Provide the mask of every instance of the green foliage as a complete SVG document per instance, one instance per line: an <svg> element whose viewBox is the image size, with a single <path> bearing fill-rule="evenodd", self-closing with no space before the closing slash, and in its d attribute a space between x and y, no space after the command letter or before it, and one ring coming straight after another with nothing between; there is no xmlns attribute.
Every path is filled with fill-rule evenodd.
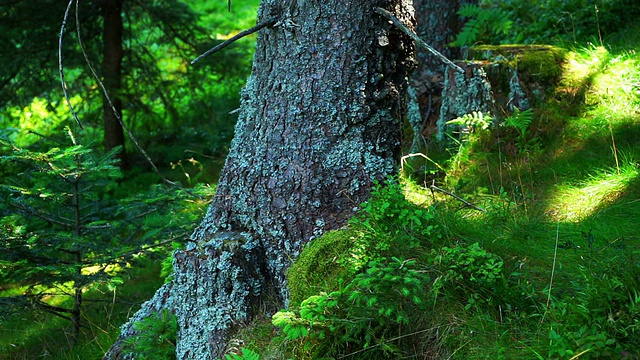
<svg viewBox="0 0 640 360"><path fill-rule="evenodd" d="M496 288L501 285L505 277L503 267L503 261L497 256L488 252L480 247L477 242L469 246L444 247L432 251L431 261L441 274L433 284L432 293L436 302L439 295L444 291L450 294L459 294L466 298L465 310L481 307L492 303Z"/></svg>
<svg viewBox="0 0 640 360"><path fill-rule="evenodd" d="M640 264L634 255L622 255L623 263L609 264L593 254L587 256L587 266L580 266L581 278L572 280L572 287L577 294L571 299L555 299L553 306L553 322L549 332L549 357L568 358L584 351L582 358L618 358L625 354L640 354L640 292ZM601 252L607 249L596 249Z"/></svg>
<svg viewBox="0 0 640 360"><path fill-rule="evenodd" d="M178 326L176 316L164 308L161 312L156 313L133 325L137 334L126 339L123 344L123 353L132 356L132 358L137 360L156 359L175 359L176 355L175 351ZM257 359L247 357L245 359Z"/></svg>
<svg viewBox="0 0 640 360"><path fill-rule="evenodd" d="M182 209L189 195L182 191L172 191L160 186L151 187L144 193L129 194L124 200L112 197L122 176L114 158L116 151L97 157L91 149L76 143L70 132L71 145L42 152L19 148L9 143L3 143L11 151L0 157L0 162L16 174L0 183L0 248L0 284L23 287L23 294L8 296L7 300L25 305L30 303L64 318L72 320L78 330L83 291L105 284L112 288L122 283L125 269L147 257L153 258L157 252L163 254L166 245L182 241L187 237L193 223L203 209L195 207ZM52 306L45 301L53 296L69 297L75 300L71 307ZM204 194L207 188L198 187L193 192Z"/></svg>
<svg viewBox="0 0 640 360"><path fill-rule="evenodd" d="M340 353L349 349L361 349L363 356L391 357L403 352L392 339L400 329L412 329L412 320L427 305L429 278L418 259L413 257L423 247L431 247L441 236L434 223L434 216L427 210L405 200L403 187L395 180L391 179L384 185L376 185L368 202L362 204L360 212L351 220L347 229L328 233L310 243L290 268L288 274L293 310L279 312L273 316L273 324L280 327L288 340L300 342L304 356L316 356Z"/></svg>
<svg viewBox="0 0 640 360"><path fill-rule="evenodd" d="M513 218L517 205L502 185L499 187L497 196L490 198L487 205L485 206L489 219L490 224L497 225L505 223L509 219Z"/></svg>
<svg viewBox="0 0 640 360"><path fill-rule="evenodd" d="M461 7L457 14L466 19L466 21L463 28L454 41L450 46L467 46L479 43L500 43L500 39L510 32L513 24L509 17L508 13L496 7L483 7L471 4L466 4Z"/></svg>
<svg viewBox="0 0 640 360"><path fill-rule="evenodd" d="M2 217L2 247L0 281L4 283L16 282L31 287L29 292L36 291L37 286L50 287L72 281L80 287L87 285L91 280L107 276L107 269L103 261L114 254L102 252L113 246L115 224L104 221L110 217L105 214L119 214L116 203L106 195L115 187L120 174L114 159L115 151L101 157L92 155L91 150L79 145L72 145L66 148L53 148L46 152L35 152L15 147L11 154L0 157L0 161L14 170L17 176L7 179L0 187L0 200L7 210L0 213ZM103 265L102 269L91 275L84 275L80 272L84 266Z"/></svg>
<svg viewBox="0 0 640 360"><path fill-rule="evenodd" d="M396 180L388 179L386 186L376 185L372 191L370 200L362 205L361 211L348 222L352 229L360 234L354 240L352 264L353 268L357 270L368 263L376 257L404 256L409 257L416 249L424 244L428 244L441 236L433 222L433 215L426 209L418 206L406 200L404 196L404 190Z"/></svg>
<svg viewBox="0 0 640 360"><path fill-rule="evenodd" d="M424 311L426 287L430 279L420 268L416 260L395 258L388 259L381 257L371 261L366 268L342 289L328 294L324 293L310 297L302 302L297 312L289 311L281 311L273 316L273 324L281 328L288 339L293 340L301 338L307 340L306 347L317 355L327 355L339 352L349 348L359 348L365 350L366 356L389 356L402 354L402 350L389 341L403 326L408 326L413 315Z"/></svg>
<svg viewBox="0 0 640 360"><path fill-rule="evenodd" d="M609 1L593 0L549 0L531 1L509 0L489 0L483 1L487 6L494 7L508 14L509 19L513 21L513 29L503 41L511 43L548 43L552 41L560 41L581 42L592 41L601 37L605 38L634 24L640 14L640 4L634 1L618 0Z"/></svg>
<svg viewBox="0 0 640 360"><path fill-rule="evenodd" d="M445 124L457 125L461 127L466 127L472 129L472 130L478 128L482 130L487 130L490 126L493 119L490 114L484 115L482 112L476 111L473 112L449 121Z"/></svg>
<svg viewBox="0 0 640 360"><path fill-rule="evenodd" d="M124 26L123 41L124 50L122 88L119 95L125 100L124 119L142 145L161 168L180 161L187 150L192 152L191 158L201 161L214 157L218 159L225 155L232 136L236 116L228 113L239 106L239 93L250 71L255 37L248 37L194 67L189 65L189 60L234 34L254 25L258 0L247 0L239 10L230 15L217 3L183 0L167 0L159 2L124 2L123 17ZM21 1L1 4L0 43L10 56L0 55L4 65L0 71L0 135L23 147L31 147L37 142L47 143L41 149L51 144L50 139L68 119L69 110L61 94L59 74L49 70L57 67L57 40L66 4L45 0L36 9ZM104 135L101 124L102 108L102 93L88 69L76 38L73 8L63 43L62 57L70 100L85 127L84 138L90 138L98 143ZM83 43L94 68L99 69L103 51L100 36L102 32L101 6L78 6ZM214 174L207 173L207 181L213 181ZM190 172L192 180L198 175Z"/></svg>
<svg viewBox="0 0 640 360"><path fill-rule="evenodd" d="M241 351L241 355L235 354L226 354L225 356L225 360L259 360L260 358L259 354L250 349L246 348L242 348Z"/></svg>
<svg viewBox="0 0 640 360"><path fill-rule="evenodd" d="M521 112L518 108L514 108L514 114L508 117L504 121L505 125L517 129L521 137L526 137L527 131L529 126L533 120L533 109L528 109Z"/></svg>
<svg viewBox="0 0 640 360"><path fill-rule="evenodd" d="M534 137L532 138L529 137L528 130L533 120L533 109L528 109L521 112L518 108L514 108L514 113L506 118L504 121L504 125L509 128L513 128L517 130L518 134L516 141L516 145L519 151L522 153L535 150L539 150L539 138Z"/></svg>

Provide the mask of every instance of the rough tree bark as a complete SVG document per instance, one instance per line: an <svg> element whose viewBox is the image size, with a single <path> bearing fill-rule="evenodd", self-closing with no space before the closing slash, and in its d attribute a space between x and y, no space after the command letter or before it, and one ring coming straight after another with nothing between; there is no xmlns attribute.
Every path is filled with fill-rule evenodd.
<svg viewBox="0 0 640 360"><path fill-rule="evenodd" d="M177 359L212 359L223 355L228 337L235 326L255 315L261 295L273 292L285 304L287 296L285 272L307 242L327 231L342 227L353 214L359 204L368 198L374 180L381 180L396 171L400 150L402 99L408 72L413 66L413 44L387 21L374 12L374 7L379 6L391 11L406 24L412 24L413 8L409 0L361 0L328 2L323 0L299 0L295 1L263 0L258 13L259 23L275 16L282 20L278 25L260 31L251 75L243 92L241 110L230 152L220 178L216 196L205 218L192 236L193 243L185 250L174 253L174 279L161 288L123 328L120 338L105 357L111 359L125 358L121 352L122 340L136 333L132 323L164 308L176 314L179 324Z"/></svg>
<svg viewBox="0 0 640 360"><path fill-rule="evenodd" d="M122 83L122 70L123 48L122 41L123 33L122 9L124 0L106 0L102 6L102 14L104 23L103 36L103 74L104 78L103 82L108 94L112 101L114 110L121 116L122 112L122 100L120 94ZM103 95L103 111L104 143L105 151L109 151L118 146L122 147L119 157L121 161L121 166L126 167L125 144L124 132L122 127L108 100Z"/></svg>

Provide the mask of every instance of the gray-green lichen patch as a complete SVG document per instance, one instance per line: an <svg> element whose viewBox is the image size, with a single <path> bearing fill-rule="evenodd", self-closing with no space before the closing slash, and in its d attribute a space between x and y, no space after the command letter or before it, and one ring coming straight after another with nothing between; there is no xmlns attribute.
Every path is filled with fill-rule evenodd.
<svg viewBox="0 0 640 360"><path fill-rule="evenodd" d="M526 110L531 108L531 104L528 97L525 92L520 81L517 70L513 69L512 74L509 81L509 92L507 104L509 111L513 112L515 108L522 110Z"/></svg>
<svg viewBox="0 0 640 360"><path fill-rule="evenodd" d="M237 324L247 319L250 310L259 296L264 282L262 275L263 257L260 245L248 233L220 233L220 238L214 238L203 245L204 253L196 256L185 252L176 253L174 260L175 275L172 286L181 290L173 294L173 308L178 320L179 326L177 352L178 358L205 359L209 354L222 352L226 344L221 338Z"/></svg>

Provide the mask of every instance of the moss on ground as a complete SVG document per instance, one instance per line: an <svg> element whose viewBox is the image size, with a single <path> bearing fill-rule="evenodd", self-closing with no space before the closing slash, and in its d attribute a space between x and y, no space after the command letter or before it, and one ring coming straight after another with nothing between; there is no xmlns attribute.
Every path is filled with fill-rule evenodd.
<svg viewBox="0 0 640 360"><path fill-rule="evenodd" d="M347 228L328 232L309 243L287 272L290 295L290 307L297 307L304 300L313 295L317 294L321 291L334 290L340 288L341 276L345 273L347 268L344 261L349 255L355 233Z"/></svg>

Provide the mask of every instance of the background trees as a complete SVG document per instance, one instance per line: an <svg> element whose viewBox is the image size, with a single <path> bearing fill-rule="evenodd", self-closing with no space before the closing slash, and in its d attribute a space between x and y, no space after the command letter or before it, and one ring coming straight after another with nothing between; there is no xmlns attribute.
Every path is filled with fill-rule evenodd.
<svg viewBox="0 0 640 360"><path fill-rule="evenodd" d="M220 17L213 17L199 24L194 11L223 11L208 5L171 1L149 3L133 1L80 2L78 13L81 34L88 58L104 83L118 111L144 146L152 141L163 144L152 149L152 154L176 162L182 158L174 156L167 157L166 149L181 140L194 143L204 143L205 138L213 139L213 146L192 149L197 153L208 156L221 154L231 137L234 118L227 113L238 106L237 94L250 69L248 54L251 50L247 42L240 42L220 57L227 61L204 61L197 69L185 66L188 60L196 55L198 50L237 28L242 28L243 23L234 24ZM9 131L12 139L24 138L22 145L35 142L34 136L12 130L25 128L47 136L54 129L62 133L64 103L57 92L60 87L57 71L57 40L65 6L56 2L44 2L36 9L24 0L1 3L3 37L6 51L2 52L7 64L0 72L3 86L0 98L4 110L1 117L4 131ZM121 160L125 157L124 148L130 148L117 121L90 72L76 40L75 9L73 5L68 21L62 52L69 93L82 121L91 130L81 135L83 142L101 142L107 151L116 146L122 147ZM39 113L48 121L16 121L11 114L38 101L50 114ZM141 166L140 157L136 152L129 161L131 165ZM217 31L206 32L200 24Z"/></svg>
<svg viewBox="0 0 640 360"><path fill-rule="evenodd" d="M153 278L138 288L157 285L159 262L174 246L180 246L207 203L175 189L158 185L160 178L147 172L149 167L138 153L129 158L132 169L123 173L112 166L119 164L111 160L117 149L105 153L100 90L88 69L76 38L75 7L71 8L64 39L63 60L69 94L85 130L64 128L70 126L68 109L60 91L56 57L59 31L66 4L44 2L35 7L27 1L0 2L2 40L6 46L0 56L7 61L0 72L3 80L0 120L0 177L2 185L0 212L2 255L0 266L3 311L0 315L4 327L12 321L28 326L30 334L40 327L67 328L68 324L57 322L38 312L44 310L72 320L74 324L69 331L44 332L42 343L29 348L30 337L6 331L1 353L46 352L59 354L78 335L79 350L100 326L120 326L111 321L124 322L129 302L140 296L136 290L120 297L117 287L133 273ZM249 71L251 39L237 43L215 61L203 61L197 69L185 66L200 46L207 46L255 19L255 12L248 3L243 12L252 15L235 23L219 15L226 6L172 1L150 2L127 1L112 16L122 18L122 41L110 44L122 48L120 90L112 94L112 100L122 99L125 121L154 159L163 176L191 187L214 178L231 136L235 117L227 113L239 105L238 92ZM102 42L104 2L81 2L79 11L82 39L89 59L105 83L114 72L100 66L108 47ZM190 189L190 193L209 198L208 188ZM112 299L124 312L108 310L106 299ZM13 319L28 310L28 320ZM99 355L82 355L90 358L101 357L105 350L98 349ZM205 33L201 24L216 30ZM207 17L194 15L208 10Z"/></svg>

